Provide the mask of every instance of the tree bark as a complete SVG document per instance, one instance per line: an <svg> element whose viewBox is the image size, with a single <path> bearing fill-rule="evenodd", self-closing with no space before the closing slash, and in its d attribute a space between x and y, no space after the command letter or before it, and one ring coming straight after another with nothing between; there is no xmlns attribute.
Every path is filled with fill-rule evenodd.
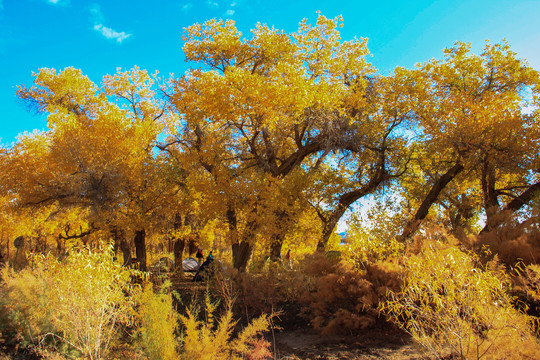
<svg viewBox="0 0 540 360"><path fill-rule="evenodd" d="M422 220L426 217L431 206L435 202L442 191L464 168L462 164L457 163L444 174L435 182L413 218L408 223L402 233L398 238L398 241L404 241L414 234L419 227Z"/></svg>
<svg viewBox="0 0 540 360"><path fill-rule="evenodd" d="M63 250L63 242L61 237L59 236L56 241L57 243L57 251L59 255L62 254Z"/></svg>
<svg viewBox="0 0 540 360"><path fill-rule="evenodd" d="M485 160L482 168L481 179L482 190L484 199L484 207L487 220L488 223L492 221L492 217L498 212L500 205L498 199L497 193L495 188L496 182L495 169L491 166L487 160Z"/></svg>
<svg viewBox="0 0 540 360"><path fill-rule="evenodd" d="M318 211L318 214L323 224L323 231L322 238L317 245L317 251L324 252L327 244L337 224L346 211L354 202L367 195L372 193L385 181L390 178L382 171L375 175L370 182L361 188L350 191L342 195L339 200L337 208L327 215Z"/></svg>
<svg viewBox="0 0 540 360"><path fill-rule="evenodd" d="M173 254L174 252L175 272L178 274L183 274L183 254L185 246L185 239L181 238L183 239L176 239L174 243L174 249Z"/></svg>
<svg viewBox="0 0 540 360"><path fill-rule="evenodd" d="M252 245L247 241L241 241L232 245L233 263L234 268L241 272L245 272L247 268L247 265L251 256L252 250Z"/></svg>
<svg viewBox="0 0 540 360"><path fill-rule="evenodd" d="M322 222L323 222L323 226L322 239L318 242L317 247L317 252L324 252L327 244L337 224L347 209L350 204L346 206L342 206L337 209L333 212L327 217L320 217Z"/></svg>
<svg viewBox="0 0 540 360"><path fill-rule="evenodd" d="M275 235L271 244L270 249L270 260L274 262L280 261L282 257L281 256L283 241L282 237L278 235Z"/></svg>
<svg viewBox="0 0 540 360"><path fill-rule="evenodd" d="M132 264L131 247L129 243L129 242L124 239L121 239L120 243L120 247L122 252L123 258L123 266L129 266Z"/></svg>
<svg viewBox="0 0 540 360"><path fill-rule="evenodd" d="M252 233L253 224L247 223L243 241L238 238L237 219L235 208L229 205L226 215L229 231L229 236L232 247L233 267L241 272L245 272L249 260L251 256L252 246L249 241Z"/></svg>
<svg viewBox="0 0 540 360"><path fill-rule="evenodd" d="M287 232L290 220L290 214L285 210L277 210L273 212L275 217L274 222L275 222L274 227L276 232L271 236L270 251L270 260L274 262L281 261L282 256L281 255L283 243L285 239Z"/></svg>
<svg viewBox="0 0 540 360"><path fill-rule="evenodd" d="M123 237L123 232L119 230L116 226L111 226L110 229L110 233L113 240L113 248L114 256L117 260L118 258L118 252L121 248L121 244ZM124 261L125 263L125 259L124 257Z"/></svg>
<svg viewBox="0 0 540 360"><path fill-rule="evenodd" d="M540 181L528 187L522 194L521 194L515 198L510 202L500 211L497 213L500 215L503 213L513 214L514 213L530 202L535 195L540 191ZM488 232L498 227L507 219L503 216L493 216L486 222L486 224L479 234L483 234Z"/></svg>
<svg viewBox="0 0 540 360"><path fill-rule="evenodd" d="M147 271L146 256L146 245L145 241L146 236L145 229L142 229L137 231L136 230L134 239L136 254L137 261L139 264L139 269L142 271Z"/></svg>

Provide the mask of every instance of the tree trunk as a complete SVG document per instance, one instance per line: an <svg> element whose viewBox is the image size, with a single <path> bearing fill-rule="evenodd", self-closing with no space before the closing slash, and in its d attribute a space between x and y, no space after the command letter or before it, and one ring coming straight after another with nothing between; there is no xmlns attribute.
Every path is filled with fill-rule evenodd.
<svg viewBox="0 0 540 360"><path fill-rule="evenodd" d="M129 242L124 239L120 239L120 248L122 252L123 258L123 266L129 266L132 264L131 247L129 243Z"/></svg>
<svg viewBox="0 0 540 360"><path fill-rule="evenodd" d="M323 226L322 239L318 241L317 247L317 251L320 252L324 252L326 248L326 246L330 238L333 233L335 227L341 216L336 220L333 215L331 218L324 221L323 222Z"/></svg>
<svg viewBox="0 0 540 360"><path fill-rule="evenodd" d="M408 223L402 233L398 238L399 241L404 241L414 234L419 227L423 219L426 217L431 206L437 199L442 190L465 168L459 163L451 168L436 181L414 216Z"/></svg>
<svg viewBox="0 0 540 360"><path fill-rule="evenodd" d="M226 213L226 217L228 224L229 231L228 234L232 247L233 267L241 272L245 272L249 260L251 256L252 246L247 240L251 235L251 231L253 224L248 223L244 234L245 238L244 240L238 240L237 218L235 209L231 206L229 206Z"/></svg>
<svg viewBox="0 0 540 360"><path fill-rule="evenodd" d="M358 188L345 193L341 195L337 206L333 211L328 214L321 210L317 210L317 214L323 223L323 236L317 245L317 251L321 252L325 250L327 243L339 221L349 207L358 200L374 192L387 181L394 177L386 172L384 151L382 152L377 171L372 176L369 182Z"/></svg>
<svg viewBox="0 0 540 360"><path fill-rule="evenodd" d="M282 257L281 255L284 239L287 233L288 227L290 222L289 213L284 210L274 210L275 220L275 224L274 224L276 231L273 235L271 239L270 250L270 260L274 262L281 261Z"/></svg>
<svg viewBox="0 0 540 360"><path fill-rule="evenodd" d="M119 249L121 248L121 244L123 236L122 237L122 232L118 230L115 226L111 226L110 230L111 236L113 240L113 250L115 259L117 259Z"/></svg>
<svg viewBox="0 0 540 360"><path fill-rule="evenodd" d="M282 259L281 254L282 250L283 242L282 236L277 235L273 237L273 240L270 247L270 260L274 262L280 261Z"/></svg>
<svg viewBox="0 0 540 360"><path fill-rule="evenodd" d="M185 246L186 241L182 238L183 239L177 239L174 243L174 252L175 272L178 274L183 274L183 253Z"/></svg>
<svg viewBox="0 0 540 360"><path fill-rule="evenodd" d="M241 242L233 244L232 243L233 267L241 272L245 272L247 267L248 262L251 256L252 250L252 246L249 242L245 241L241 241Z"/></svg>
<svg viewBox="0 0 540 360"><path fill-rule="evenodd" d="M147 271L146 256L146 252L145 235L146 237L145 229L143 229L135 232L134 242L135 244L137 262L139 263L139 269L142 271Z"/></svg>
<svg viewBox="0 0 540 360"><path fill-rule="evenodd" d="M485 227L481 230L480 234L486 233L496 228L502 224L507 218L501 214L506 213L509 215L514 213L530 202L539 191L540 193L540 181L534 184L529 186L525 191L515 198L510 202L499 212L497 216L492 216L492 218L487 221Z"/></svg>
<svg viewBox="0 0 540 360"><path fill-rule="evenodd" d="M116 238L113 244L113 254L115 262L117 260L117 256L120 246L119 241L116 241Z"/></svg>
<svg viewBox="0 0 540 360"><path fill-rule="evenodd" d="M198 245L193 237L190 237L187 246L188 244L188 252L190 255L196 253L198 249L199 245Z"/></svg>
<svg viewBox="0 0 540 360"><path fill-rule="evenodd" d="M62 238L59 236L56 241L57 243L57 249L58 255L61 255L63 250Z"/></svg>
<svg viewBox="0 0 540 360"><path fill-rule="evenodd" d="M341 218L347 209L356 199L353 201L347 201L347 203L343 203L334 211L328 216L320 214L318 215L323 223L322 239L318 242L317 247L317 252L323 252L326 250L326 246L338 223Z"/></svg>
<svg viewBox="0 0 540 360"><path fill-rule="evenodd" d="M486 215L487 223L492 222L492 217L498 212L500 205L498 199L497 193L495 188L496 182L495 170L486 159L482 168L481 181L482 189L484 200L484 207Z"/></svg>

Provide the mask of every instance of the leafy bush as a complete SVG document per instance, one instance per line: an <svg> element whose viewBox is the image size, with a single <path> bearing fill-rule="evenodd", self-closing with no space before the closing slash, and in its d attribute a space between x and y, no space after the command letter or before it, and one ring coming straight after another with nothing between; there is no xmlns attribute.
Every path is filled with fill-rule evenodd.
<svg viewBox="0 0 540 360"><path fill-rule="evenodd" d="M113 261L113 246L108 245L93 249L86 247L72 249L67 257L61 261L50 255L43 256L37 255L31 258L31 267L18 273L7 271L3 273L6 284L6 294L2 299L11 320L11 325L26 339L35 343L49 337L60 339L91 359L99 359L104 357L120 323L131 324L134 315L133 288L131 284L132 271Z"/></svg>
<svg viewBox="0 0 540 360"><path fill-rule="evenodd" d="M166 291L165 285L158 294L154 293L151 284L146 284L142 292L137 298L139 306L138 312L140 341L145 353L150 360L172 360L178 357L177 351L178 343L175 336L175 331L177 327L178 316L173 306L172 298L171 294Z"/></svg>
<svg viewBox="0 0 540 360"><path fill-rule="evenodd" d="M476 256L464 253L455 247L443 246L432 243L418 255L408 258L405 265L408 273L402 292L389 292L389 301L380 307L394 321L413 336L416 340L434 355L439 357L449 351L463 359L478 358L533 358L540 350L538 344L530 332L527 317L512 307L512 298L507 294L508 281L500 266L493 264L485 268L478 268ZM507 344L513 344L510 349Z"/></svg>
<svg viewBox="0 0 540 360"><path fill-rule="evenodd" d="M285 323L293 323L295 327L300 323L308 323L323 334L348 333L364 329L374 324L379 315L378 302L383 299L388 289L396 291L401 288L402 269L398 264L387 261L365 262L360 268L360 263L336 252L331 252L326 254L317 252L304 257L291 272L279 264L270 264L257 273L232 274L232 283L243 311L253 314L283 310L284 315L280 319Z"/></svg>
<svg viewBox="0 0 540 360"><path fill-rule="evenodd" d="M327 265L319 268L326 268L330 264L335 264L322 273L317 271L313 288L304 290L301 301L304 306L302 313L309 318L312 326L323 334L349 333L367 328L375 324L376 320L379 316L378 305L388 289L399 289L401 285L401 268L395 264L384 262L366 265L366 269L358 269L346 260L339 261L320 255L314 262L321 265L321 260L327 258Z"/></svg>
<svg viewBox="0 0 540 360"><path fill-rule="evenodd" d="M540 265L536 264L532 264L525 266L522 263L515 267L511 277L512 283L512 294L516 296L517 301L517 305L529 314L533 323L533 325L537 333L537 336L540 335Z"/></svg>
<svg viewBox="0 0 540 360"><path fill-rule="evenodd" d="M364 234L349 236L347 246L343 248L345 259L350 259L358 267L366 267L367 265L382 262L393 262L401 258L405 249L404 244L399 242L393 238L382 241L370 237Z"/></svg>
<svg viewBox="0 0 540 360"><path fill-rule="evenodd" d="M183 350L180 358L184 360L227 360L244 359L261 360L271 358L269 348L270 344L260 336L270 325L268 317L263 315L255 319L239 333L236 338L231 339L233 329L236 323L233 319L231 304L227 304L225 312L217 322L213 318L219 303L212 302L207 293L204 310L205 320L199 320L199 310L195 308L187 309L187 316L180 316L184 329L182 342Z"/></svg>
<svg viewBox="0 0 540 360"><path fill-rule="evenodd" d="M0 302L1 313L0 330L3 333L10 333L21 339L24 345L37 344L40 340L41 335L49 333L57 333L57 330L53 322L54 310L50 303L49 291L53 285L52 279L46 275L44 269L40 267L31 269L24 269L19 272L14 272L12 268L7 267L2 270L2 278L4 282Z"/></svg>

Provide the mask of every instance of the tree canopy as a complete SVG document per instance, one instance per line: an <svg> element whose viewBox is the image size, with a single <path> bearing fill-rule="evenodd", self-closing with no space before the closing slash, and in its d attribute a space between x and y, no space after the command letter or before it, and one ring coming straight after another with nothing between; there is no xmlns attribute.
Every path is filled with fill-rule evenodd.
<svg viewBox="0 0 540 360"><path fill-rule="evenodd" d="M188 233L199 242L204 228L213 225L221 234L237 268L244 271L255 248L260 247L274 260L280 259L283 245L324 249L346 211L365 198L381 210L389 194L400 200L393 205L396 222L390 235L404 241L413 236L426 218L436 218L468 233L492 231L511 215L528 217L539 186L539 75L505 43L486 44L481 54L473 54L469 44L459 43L444 51L443 60L433 59L412 69L396 68L390 75L381 75L368 61L367 39L341 40L342 17L330 19L320 14L313 25L302 19L296 32L288 33L258 23L247 37L229 20L212 20L185 28L183 52L192 67L183 75L163 80L138 68L107 75L98 86L76 69L40 69L31 87L21 86L16 94L36 110L47 114L47 131L22 134L14 144L3 148L0 154L1 226L14 236L14 219L39 218L40 225L30 223L16 230L34 238L38 227L48 226L42 237L56 242L59 250L67 239L90 240L92 235L112 236L128 253L132 237L141 266L146 267L146 237L173 237L183 252ZM318 228L316 241L299 233L299 222Z"/></svg>

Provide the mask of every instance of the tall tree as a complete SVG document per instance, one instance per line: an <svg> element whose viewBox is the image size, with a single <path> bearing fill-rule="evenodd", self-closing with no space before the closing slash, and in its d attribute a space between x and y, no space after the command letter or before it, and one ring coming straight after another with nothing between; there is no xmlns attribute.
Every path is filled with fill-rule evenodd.
<svg viewBox="0 0 540 360"><path fill-rule="evenodd" d="M59 73L51 69L41 69L35 76L35 85L30 88L21 86L17 94L40 111L48 113L48 130L42 133L26 134L3 154L2 184L4 189L16 195L16 203L20 206L43 206L56 203L64 210L72 206L88 209L88 221L94 229L109 231L109 226L116 226L120 220L117 214L135 214L145 216L151 213L148 205L135 212L134 205L156 201L163 189L155 190L156 182L152 183L154 191L149 191L149 178L156 179L152 174L156 169L152 148L162 128L161 122L166 115L163 108L153 92L154 78L138 68L104 77L102 90L76 69L67 68ZM141 219L136 216L128 216L133 224Z"/></svg>
<svg viewBox="0 0 540 360"><path fill-rule="evenodd" d="M346 133L353 114L361 111L365 101L363 96L369 83L365 77L375 71L364 59L369 54L365 40L341 41L338 29L342 18L329 19L320 15L313 27L305 19L301 22L297 33L287 34L260 24L252 31L252 38L244 39L231 20L226 22L213 20L187 28L184 49L186 59L202 63L202 68L190 70L187 75L175 81L175 89L172 100L196 140L192 142L202 160L210 166L204 166L208 170L218 172L213 163L217 157L229 159L229 164L219 163L231 176L238 177L248 170L248 178L256 176L263 180L268 175L275 178L286 178L310 156L325 158L327 150L341 148L348 139ZM233 257L251 253L250 244L256 232L255 223L248 221L243 239L232 237ZM231 228L235 228L235 202L230 202L226 210ZM254 204L248 218L255 218L259 204ZM245 261L234 261L245 266Z"/></svg>
<svg viewBox="0 0 540 360"><path fill-rule="evenodd" d="M471 54L469 44L456 43L455 47L445 50L445 60L432 60L418 68L420 81L414 107L423 135L421 144L423 151L418 160L421 165L415 168L429 171L412 175L423 176L425 192L422 203L402 234L403 240L411 235L426 216L431 205L443 198L446 189L458 180L463 184L474 179L480 194L480 201L468 201L469 205L481 203L489 227L496 222L495 214L523 195L520 207L531 198L524 193L531 194L538 181L537 155L540 143L538 118L537 113L527 114L528 98L537 98L539 82L538 72L528 66L525 61L519 59L506 42L493 45L487 43L481 55ZM472 197L463 188L462 199Z"/></svg>

